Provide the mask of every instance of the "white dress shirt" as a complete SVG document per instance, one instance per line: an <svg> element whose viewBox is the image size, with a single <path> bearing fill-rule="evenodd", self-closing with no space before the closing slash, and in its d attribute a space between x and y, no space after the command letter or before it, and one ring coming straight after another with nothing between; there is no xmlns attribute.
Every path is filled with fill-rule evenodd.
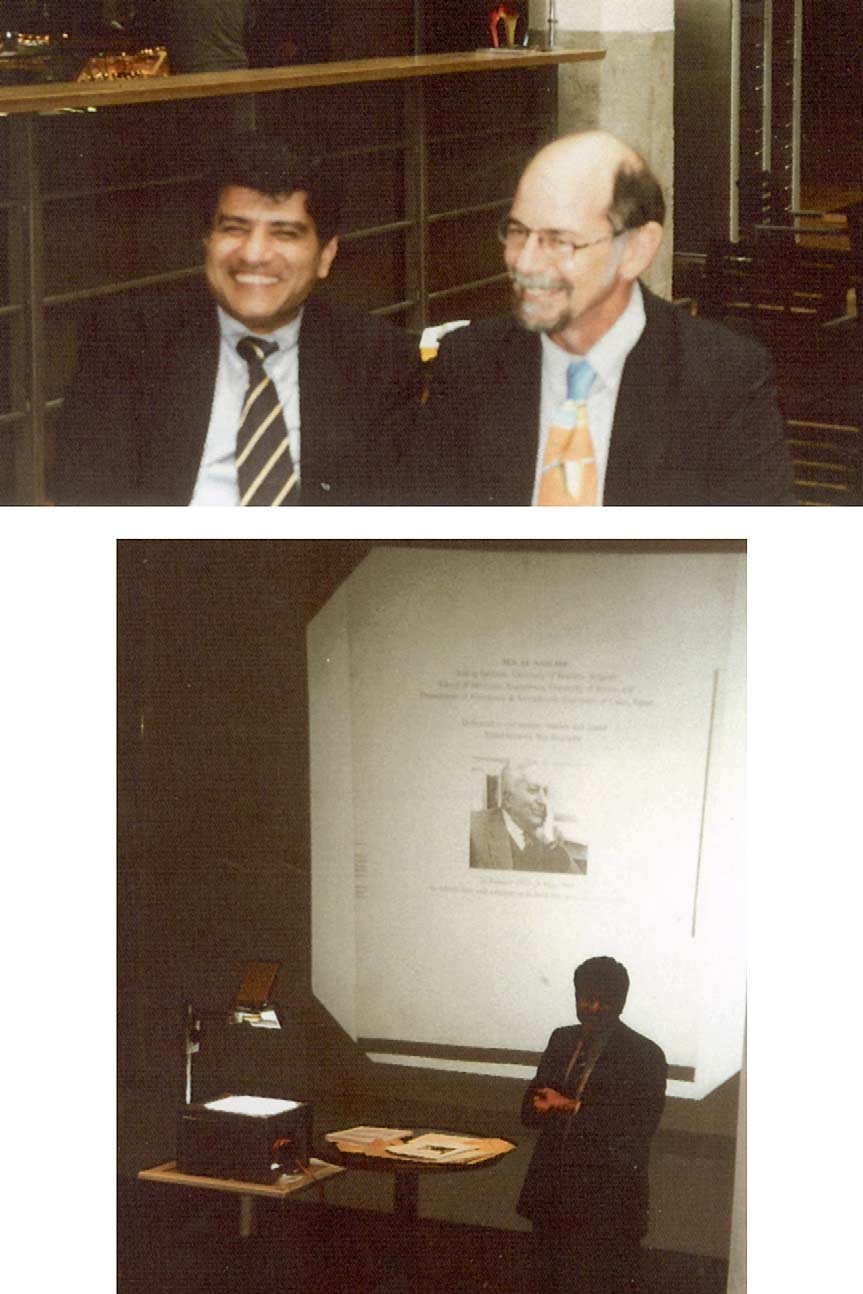
<svg viewBox="0 0 863 1294"><path fill-rule="evenodd" d="M501 810L505 826L510 836L520 851L524 851L527 842L525 832L514 820L505 809Z"/></svg>
<svg viewBox="0 0 863 1294"><path fill-rule="evenodd" d="M240 338L256 334L217 306L220 330L219 359L211 415L202 458L190 506L239 506L239 494L235 455L241 412L249 382L249 366L235 349ZM291 458L300 476L300 428L298 343L302 310L292 322L272 333L266 334L266 340L278 342L279 350L264 360L264 368L275 384L280 399L287 428Z"/></svg>
<svg viewBox="0 0 863 1294"><path fill-rule="evenodd" d="M602 504L615 408L625 361L645 328L645 313L640 285L636 282L626 308L612 326L584 356L575 355L555 343L545 334L541 334L542 358L539 439L532 504L536 506L539 496L541 473L549 431L555 416L567 398L567 369L569 364L580 359L588 360L597 374L587 398L588 423L594 447L597 470L597 501Z"/></svg>

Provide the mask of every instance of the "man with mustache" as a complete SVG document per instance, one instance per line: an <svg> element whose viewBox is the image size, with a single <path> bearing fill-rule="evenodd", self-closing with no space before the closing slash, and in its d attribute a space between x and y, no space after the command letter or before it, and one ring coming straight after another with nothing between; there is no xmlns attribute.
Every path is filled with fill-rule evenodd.
<svg viewBox="0 0 863 1294"><path fill-rule="evenodd" d="M422 503L554 506L772 504L793 502L789 457L769 357L759 345L659 299L639 282L662 245L665 205L660 187L641 155L610 134L596 131L565 136L540 151L523 172L510 212L500 224L500 238L513 292L513 317L485 320L445 335L431 373L431 390L425 409L425 459L415 477L415 499Z"/></svg>
<svg viewBox="0 0 863 1294"><path fill-rule="evenodd" d="M279 141L249 134L230 143L213 170L207 204L204 282L124 299L117 308L100 303L90 332L79 341L77 373L63 403L50 490L55 503L223 506L366 505L396 503L399 462L421 382L416 342L403 330L378 319L327 304L314 297L315 289L330 273L338 251L338 189L331 171Z"/></svg>
<svg viewBox="0 0 863 1294"><path fill-rule="evenodd" d="M626 967L609 956L594 956L581 963L573 974L578 1025L555 1028L522 1102L522 1122L539 1133L516 1210L531 1221L534 1236L536 1265L534 1288L546 1294L637 1294L644 1289L641 1246L648 1229L650 1144L664 1109L667 1069L665 1054L657 1044L620 1021L630 985Z"/></svg>

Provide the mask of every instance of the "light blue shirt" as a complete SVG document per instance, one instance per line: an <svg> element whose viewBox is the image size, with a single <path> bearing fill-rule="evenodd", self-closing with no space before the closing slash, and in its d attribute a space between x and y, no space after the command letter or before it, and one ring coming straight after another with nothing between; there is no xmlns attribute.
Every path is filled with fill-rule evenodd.
<svg viewBox="0 0 863 1294"><path fill-rule="evenodd" d="M536 505L539 493L541 472L549 430L556 414L566 400L567 390L566 374L569 364L580 358L587 359L595 370L596 376L587 398L588 423L595 453L598 483L597 500L602 503L615 408L625 361L642 334L646 323L641 286L636 282L626 308L612 326L584 356L576 356L542 334L542 363L539 438L532 503Z"/></svg>
<svg viewBox="0 0 863 1294"><path fill-rule="evenodd" d="M217 306L220 330L219 358L213 402L205 445L190 506L239 506L239 494L235 457L236 442L242 408L249 382L249 367L236 350L237 342L244 336L255 335L244 325ZM300 474L300 429L298 345L302 310L295 320L274 332L266 334L266 340L278 342L279 349L264 361L264 368L275 384L283 409L283 414L288 431L289 449L296 471Z"/></svg>

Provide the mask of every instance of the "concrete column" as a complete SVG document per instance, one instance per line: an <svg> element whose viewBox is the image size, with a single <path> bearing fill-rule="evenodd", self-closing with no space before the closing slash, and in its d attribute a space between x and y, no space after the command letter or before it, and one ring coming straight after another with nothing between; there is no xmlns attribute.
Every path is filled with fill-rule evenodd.
<svg viewBox="0 0 863 1294"><path fill-rule="evenodd" d="M595 128L607 129L635 146L648 160L664 189L668 208L665 244L646 279L650 287L668 297L671 289L674 133L673 113L674 35L674 0L557 0L556 48L563 49L599 44L607 51L604 61L562 66L559 71L559 133ZM531 28L537 41L547 30L549 0L531 0Z"/></svg>

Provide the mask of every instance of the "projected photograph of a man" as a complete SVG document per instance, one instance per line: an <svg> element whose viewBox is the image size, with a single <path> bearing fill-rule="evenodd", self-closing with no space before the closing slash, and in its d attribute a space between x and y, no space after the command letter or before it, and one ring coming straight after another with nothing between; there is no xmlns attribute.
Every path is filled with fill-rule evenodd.
<svg viewBox="0 0 863 1294"><path fill-rule="evenodd" d="M471 811L470 840L470 867L545 873L585 874L587 870L587 845L570 837L564 826L564 818L555 804L548 773L537 763L506 760L498 773L485 773L485 807Z"/></svg>

